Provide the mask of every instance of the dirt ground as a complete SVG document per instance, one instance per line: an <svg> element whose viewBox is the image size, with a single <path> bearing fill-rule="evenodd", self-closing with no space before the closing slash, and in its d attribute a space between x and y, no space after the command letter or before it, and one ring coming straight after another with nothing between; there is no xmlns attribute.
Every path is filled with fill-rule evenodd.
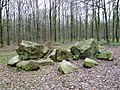
<svg viewBox="0 0 120 90"><path fill-rule="evenodd" d="M99 65L92 68L87 68L87 69L82 66L81 62L83 62L83 60L81 59L77 61L69 61L72 63L76 65L78 69L74 71L64 75L61 75L57 70L58 63L55 63L55 65L50 65L41 67L38 71L28 71L30 72L20 71L16 70L16 68L12 68L5 65L0 64L0 90L120 90L120 46L115 46L117 47L108 47L106 48L112 50L114 55L114 59L113 61L97 60L95 61L99 62ZM16 46L11 47L1 48L0 51L8 50L12 50L18 47Z"/></svg>

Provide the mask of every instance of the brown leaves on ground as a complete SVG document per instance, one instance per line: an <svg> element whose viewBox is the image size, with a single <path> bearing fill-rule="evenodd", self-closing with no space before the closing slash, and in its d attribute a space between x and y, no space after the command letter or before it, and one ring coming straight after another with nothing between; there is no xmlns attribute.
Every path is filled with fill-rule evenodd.
<svg viewBox="0 0 120 90"><path fill-rule="evenodd" d="M78 67L78 70L69 73L64 75L62 75L57 71L57 67L59 63L55 63L55 65L45 66L41 67L38 71L33 71L27 72L23 71L19 71L14 68L10 68L4 65L1 65L0 63L0 90L9 90L7 89L15 90L13 89L22 90L120 90L120 46L116 46L118 47L107 47L107 49L109 49L113 51L114 56L114 60L112 61L97 60L98 63L99 61L99 65L94 67L90 69L83 68L82 64L80 63L84 61L82 59L77 61L69 61L74 64ZM0 50L13 50L13 47L17 48L16 46L12 46L12 47L7 47Z"/></svg>

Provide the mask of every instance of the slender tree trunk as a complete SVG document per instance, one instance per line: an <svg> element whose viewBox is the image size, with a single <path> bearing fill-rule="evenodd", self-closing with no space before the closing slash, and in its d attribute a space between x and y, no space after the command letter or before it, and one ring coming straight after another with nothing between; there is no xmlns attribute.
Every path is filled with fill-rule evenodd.
<svg viewBox="0 0 120 90"><path fill-rule="evenodd" d="M80 26L80 32L79 41L82 40L82 23L81 16L79 16Z"/></svg>
<svg viewBox="0 0 120 90"><path fill-rule="evenodd" d="M98 23L97 26L98 24L97 33L97 40L100 41L99 30L100 32L100 0L99 0L98 7L98 16L97 14L98 18Z"/></svg>
<svg viewBox="0 0 120 90"><path fill-rule="evenodd" d="M98 23L96 11L95 12L95 23L96 35L97 39L98 37L98 31L97 33L98 29Z"/></svg>
<svg viewBox="0 0 120 90"><path fill-rule="evenodd" d="M36 38L38 43L39 41L39 30L40 32L39 23L39 11L38 0L36 0Z"/></svg>
<svg viewBox="0 0 120 90"><path fill-rule="evenodd" d="M114 1L113 3L113 15L112 28L112 40L114 43L115 39L115 23L114 25L115 21L115 13L114 9L115 11L114 6Z"/></svg>
<svg viewBox="0 0 120 90"><path fill-rule="evenodd" d="M49 8L50 6L49 14L49 18L50 30L50 39L52 42L52 7L51 0L49 0Z"/></svg>
<svg viewBox="0 0 120 90"><path fill-rule="evenodd" d="M61 34L60 27L60 12L61 14L60 9L60 0L57 2L59 2L58 13L58 41L60 41L60 32Z"/></svg>
<svg viewBox="0 0 120 90"><path fill-rule="evenodd" d="M9 16L9 2L7 2L8 5L6 7L6 12L7 24L7 44L9 47L10 43L10 29Z"/></svg>
<svg viewBox="0 0 120 90"><path fill-rule="evenodd" d="M116 37L116 41L119 42L119 31L118 33L119 25L119 0L117 0L116 13L117 11L116 16L117 14L116 21L116 27L115 31Z"/></svg>
<svg viewBox="0 0 120 90"><path fill-rule="evenodd" d="M75 36L76 36L75 40L78 40L79 31L78 30L78 9L77 4L77 0L76 1L76 30L75 34L76 32Z"/></svg>
<svg viewBox="0 0 120 90"><path fill-rule="evenodd" d="M88 29L88 4L87 6L88 2L86 5L86 9L85 22L85 39L87 39L88 35L87 37Z"/></svg>
<svg viewBox="0 0 120 90"><path fill-rule="evenodd" d="M109 41L109 35L108 32L109 34L108 30L108 26L107 17L107 13L106 9L105 0L104 1L104 9L105 21L106 25L105 23L106 31L106 39L108 43Z"/></svg>
<svg viewBox="0 0 120 90"><path fill-rule="evenodd" d="M46 21L47 13L46 15L47 11L46 4L44 0L45 6L44 4L45 8L44 17L44 23L45 21L44 26L44 41L48 40L47 39L47 37L46 33L47 35L46 30Z"/></svg>
<svg viewBox="0 0 120 90"><path fill-rule="evenodd" d="M17 42L18 40L18 46L20 44L21 40L21 11L20 6L21 8L21 4L20 0L18 2L18 30L17 34L18 32L18 37Z"/></svg>
<svg viewBox="0 0 120 90"><path fill-rule="evenodd" d="M66 19L66 25L67 33L67 37L68 41L70 41L69 38L70 40L70 35L69 22L69 18L67 14Z"/></svg>
<svg viewBox="0 0 120 90"><path fill-rule="evenodd" d="M93 38L94 26L94 19L95 15L94 10L94 0L92 0L92 7L93 5L92 10L92 21L91 25L92 23L91 30L91 38Z"/></svg>
<svg viewBox="0 0 120 90"><path fill-rule="evenodd" d="M53 24L54 32L54 37L55 43L57 41L56 28L56 22L57 12L56 7L57 9L56 1L57 0L55 0L54 5L54 15L53 19L54 23L53 22L54 26Z"/></svg>
<svg viewBox="0 0 120 90"><path fill-rule="evenodd" d="M65 34L64 21L65 17L64 16L64 4L62 4L62 41L64 44L65 40Z"/></svg>
<svg viewBox="0 0 120 90"><path fill-rule="evenodd" d="M5 45L3 44L3 29L2 29L3 26L2 26L2 6L0 5L0 43L2 48ZM1 4L1 3L0 3Z"/></svg>
<svg viewBox="0 0 120 90"><path fill-rule="evenodd" d="M74 26L74 22L73 17L74 19L73 12L73 1L71 0L70 4L70 8L71 18L70 24L71 36L71 42L72 42L74 38L74 34L73 36L74 33L73 30Z"/></svg>
<svg viewBox="0 0 120 90"><path fill-rule="evenodd" d="M13 15L14 19L13 24L14 27L13 28L14 32L13 41L14 42L16 43L17 39L16 41L16 25L15 27L16 23L15 24L16 20L15 15L15 11L14 9L14 14Z"/></svg>

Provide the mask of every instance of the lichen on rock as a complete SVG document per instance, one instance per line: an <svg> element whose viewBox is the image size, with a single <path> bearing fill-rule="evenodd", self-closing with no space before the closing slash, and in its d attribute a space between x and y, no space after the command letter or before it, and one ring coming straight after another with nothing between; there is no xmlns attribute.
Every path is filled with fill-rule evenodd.
<svg viewBox="0 0 120 90"><path fill-rule="evenodd" d="M36 43L28 41L23 40L20 44L18 49L16 51L18 54L21 60L24 60L37 59L41 58L50 50L46 47L45 47L41 44Z"/></svg>

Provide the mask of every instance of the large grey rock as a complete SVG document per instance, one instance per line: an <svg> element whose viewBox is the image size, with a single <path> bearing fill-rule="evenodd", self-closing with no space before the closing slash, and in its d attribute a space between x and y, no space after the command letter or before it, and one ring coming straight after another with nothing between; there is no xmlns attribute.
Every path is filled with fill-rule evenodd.
<svg viewBox="0 0 120 90"><path fill-rule="evenodd" d="M69 62L65 60L63 60L63 61L59 63L58 70L59 72L63 74L68 73L71 71L75 70L76 68L76 66Z"/></svg>
<svg viewBox="0 0 120 90"><path fill-rule="evenodd" d="M38 70L39 69L39 65L37 61L33 60L28 60L30 61L22 61L17 63L16 66L18 69L23 69L21 70L29 71Z"/></svg>
<svg viewBox="0 0 120 90"><path fill-rule="evenodd" d="M58 62L69 59L71 56L70 50L69 52L68 50L61 48L57 48L59 49L54 49L53 52L49 55L49 59L50 57L53 61Z"/></svg>
<svg viewBox="0 0 120 90"><path fill-rule="evenodd" d="M18 55L16 56L15 56L8 61L8 65L11 66L16 66L16 65L20 60Z"/></svg>
<svg viewBox="0 0 120 90"><path fill-rule="evenodd" d="M83 66L89 68L93 67L94 66L99 64L94 60L89 58L86 58L83 63Z"/></svg>
<svg viewBox="0 0 120 90"><path fill-rule="evenodd" d="M48 58L46 59L41 59L37 61L40 66L51 65L55 64L54 63L54 61Z"/></svg>
<svg viewBox="0 0 120 90"><path fill-rule="evenodd" d="M49 50L49 48L43 46L43 45L36 43L28 41L23 40L20 44L19 48L15 51L18 53L20 59L23 60L32 60L30 59L34 60L32 59L38 59L44 57L44 56Z"/></svg>
<svg viewBox="0 0 120 90"><path fill-rule="evenodd" d="M71 48L71 53L74 55L72 56L76 58L74 59L84 58L89 57L93 57L97 54L99 50L99 46L96 40L91 38L92 39L90 39L80 42L75 43Z"/></svg>

